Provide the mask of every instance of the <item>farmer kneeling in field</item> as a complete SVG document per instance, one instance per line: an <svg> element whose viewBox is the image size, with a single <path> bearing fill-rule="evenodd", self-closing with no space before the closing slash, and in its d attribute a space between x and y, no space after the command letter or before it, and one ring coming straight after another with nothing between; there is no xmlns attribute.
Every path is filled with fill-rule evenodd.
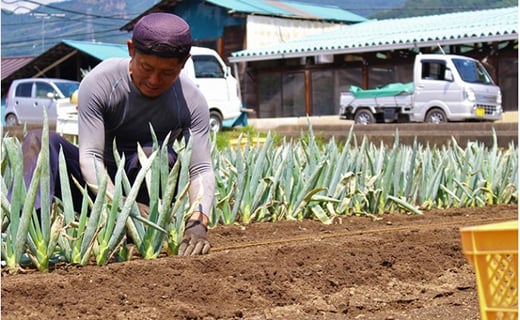
<svg viewBox="0 0 520 320"><path fill-rule="evenodd" d="M178 16L167 13L154 13L141 18L134 27L132 39L128 41L129 58L106 59L88 73L81 83L78 96L79 148L54 132L50 132L51 192L49 199L59 195L58 158L60 146L63 150L69 172L82 186L86 183L97 185L96 170L105 169L114 182L117 168L112 149L115 140L119 154L124 154L126 161L125 171L130 179L135 177L140 168L137 153L137 143L150 152L153 141L151 126L161 144L170 133L170 141L180 138L191 139L193 147L189 169L190 175L190 201L194 202L202 187L203 193L196 210L192 213L186 224L184 238L179 248L179 255L206 254L211 247L207 239L208 216L214 199L215 178L210 155L209 118L209 109L205 98L192 81L180 74L190 54L191 44L191 33L188 24ZM29 185L41 145L41 130L30 132L23 141L25 184ZM137 199L142 212L147 210L148 196L144 187ZM81 203L82 193L72 186L75 203ZM173 149L169 147L169 162L172 167L177 157ZM107 192L113 194L114 186L110 180Z"/></svg>

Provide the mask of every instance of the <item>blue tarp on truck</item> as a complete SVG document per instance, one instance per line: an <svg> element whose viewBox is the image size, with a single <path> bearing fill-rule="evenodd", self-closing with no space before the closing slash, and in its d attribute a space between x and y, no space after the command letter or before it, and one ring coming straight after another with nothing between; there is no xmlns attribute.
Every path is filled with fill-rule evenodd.
<svg viewBox="0 0 520 320"><path fill-rule="evenodd" d="M399 95L404 93L411 94L414 90L414 85L412 81L408 83L393 83L377 88L364 90L356 86L351 86L349 90L354 96L356 98L374 98L379 97L394 96Z"/></svg>

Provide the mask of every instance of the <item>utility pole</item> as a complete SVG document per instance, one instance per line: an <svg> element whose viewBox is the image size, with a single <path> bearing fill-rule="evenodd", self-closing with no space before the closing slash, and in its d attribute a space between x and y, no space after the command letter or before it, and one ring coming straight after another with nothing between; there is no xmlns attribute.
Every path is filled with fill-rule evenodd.
<svg viewBox="0 0 520 320"><path fill-rule="evenodd" d="M41 19L42 23L41 32L41 50L42 54L45 49L45 20L47 20L51 18L52 17L61 17L65 16L65 14L61 14L55 13L56 14L50 13L32 13L31 15L37 18L37 19Z"/></svg>
<svg viewBox="0 0 520 320"><path fill-rule="evenodd" d="M92 16L92 10L93 9L89 8L87 10L87 16L88 14L87 21L87 33L88 41L95 42L93 25Z"/></svg>

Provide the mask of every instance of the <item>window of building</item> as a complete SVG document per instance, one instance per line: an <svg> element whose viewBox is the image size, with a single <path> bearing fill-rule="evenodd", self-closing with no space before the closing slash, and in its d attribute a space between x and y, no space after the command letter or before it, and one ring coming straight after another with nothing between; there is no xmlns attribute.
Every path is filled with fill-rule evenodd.
<svg viewBox="0 0 520 320"><path fill-rule="evenodd" d="M281 109L282 102L281 81L281 73L264 73L259 76L258 83L258 96L259 104L258 117L263 118L280 117L282 116Z"/></svg>
<svg viewBox="0 0 520 320"><path fill-rule="evenodd" d="M339 99L341 92L348 91L351 85L360 86L361 72L361 68L352 68L348 69L332 69L313 71L311 76L312 86L312 116L331 115L339 114Z"/></svg>
<svg viewBox="0 0 520 320"><path fill-rule="evenodd" d="M292 117L305 116L307 115L305 103L305 81L303 72L296 73L287 73L283 75L283 83L282 94L283 98L282 113L282 117Z"/></svg>

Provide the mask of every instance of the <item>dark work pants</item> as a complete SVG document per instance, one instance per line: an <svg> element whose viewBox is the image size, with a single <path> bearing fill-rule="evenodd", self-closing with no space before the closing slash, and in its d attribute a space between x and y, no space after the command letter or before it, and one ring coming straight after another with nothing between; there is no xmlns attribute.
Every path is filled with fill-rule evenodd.
<svg viewBox="0 0 520 320"><path fill-rule="evenodd" d="M49 132L50 191L49 195L42 197L47 201L52 202L54 197L61 198L61 189L59 173L59 156L60 148L62 149L67 168L69 183L76 213L80 211L83 197L82 190L77 187L72 178L76 179L82 189L86 184L82 176L79 163L79 148L60 135L55 132ZM27 135L22 143L24 181L27 189L29 187L36 165L39 153L41 149L41 130L32 130ZM126 156L125 171L131 183L133 183L140 169L137 152ZM145 204L149 204L149 197L144 182L137 197L137 201ZM177 156L173 149L169 149L168 156L169 164L170 168L174 166ZM117 169L115 166L107 166L107 170L113 182ZM35 206L36 210L41 207L42 196L38 190ZM144 145L143 149L148 156L152 152L152 147ZM11 200L11 190L7 196Z"/></svg>
<svg viewBox="0 0 520 320"><path fill-rule="evenodd" d="M86 184L81 174L79 163L79 148L55 132L49 132L49 159L50 189L49 195L42 197L39 189L36 196L35 207L37 209L41 208L41 204L42 198L46 201L52 202L55 196L61 198L61 188L59 178L59 156L60 148L62 148L69 176L69 182L71 189L75 210L80 211L82 199L82 192L73 181L73 176L82 187ZM23 162L23 175L25 185L28 190L37 164L37 160L41 149L41 139L42 131L38 129L29 131L25 137L22 144ZM8 199L11 199L12 190L9 190Z"/></svg>

